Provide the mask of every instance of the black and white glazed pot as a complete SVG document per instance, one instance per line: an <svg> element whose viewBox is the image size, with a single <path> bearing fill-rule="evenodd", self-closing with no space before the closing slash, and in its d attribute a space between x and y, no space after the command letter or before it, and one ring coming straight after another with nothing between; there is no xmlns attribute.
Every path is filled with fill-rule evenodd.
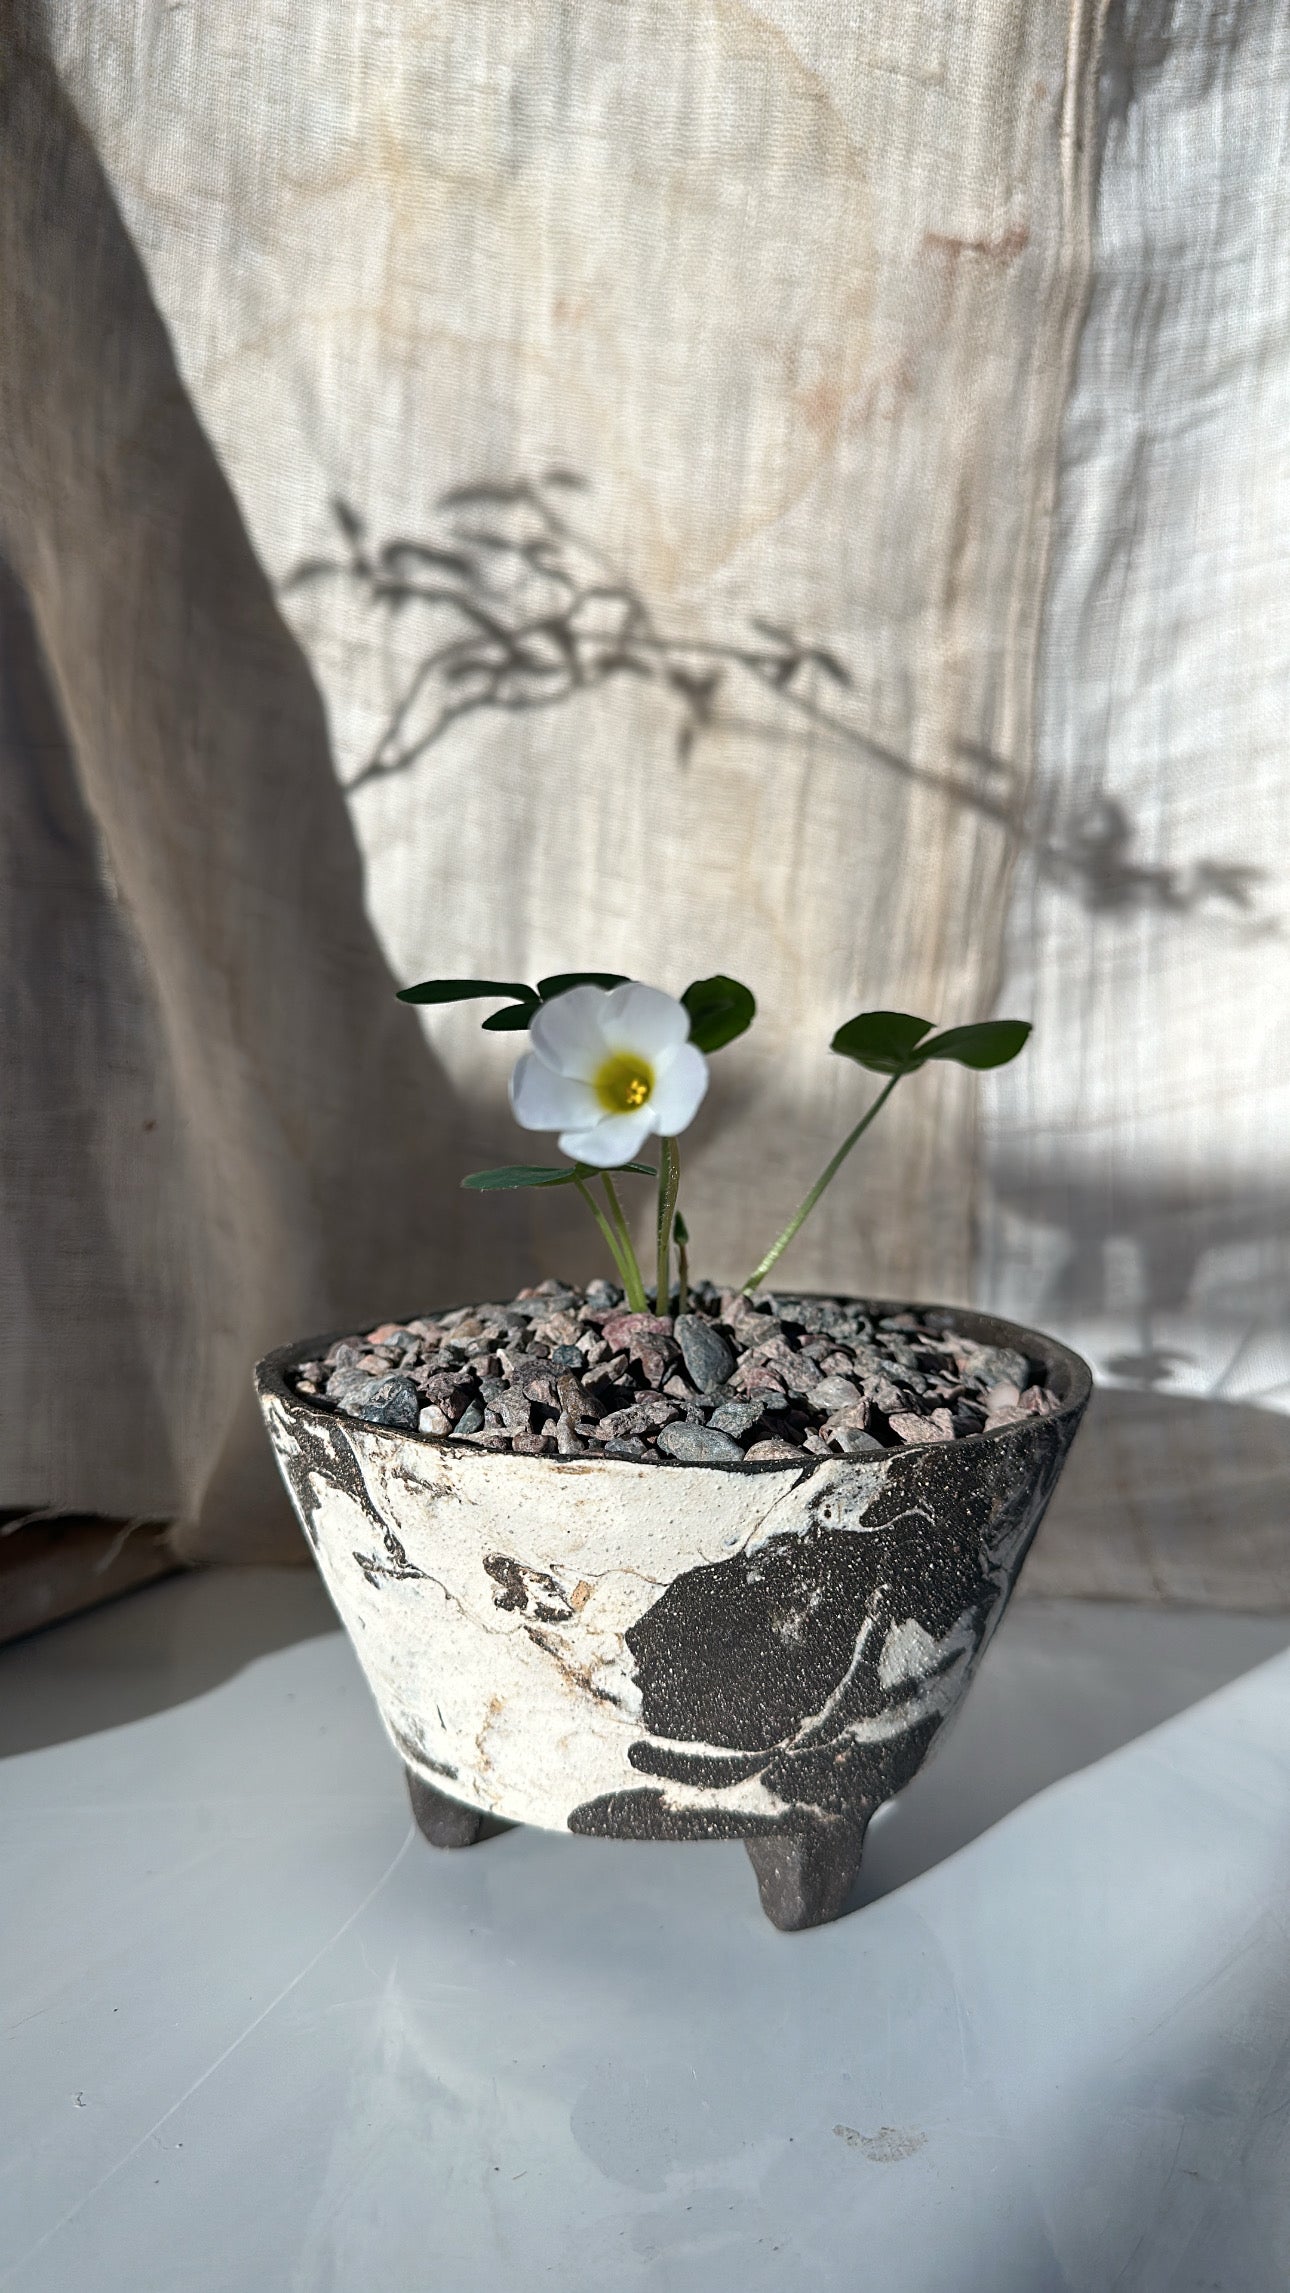
<svg viewBox="0 0 1290 2293"><path fill-rule="evenodd" d="M970 1339L1017 1348L1041 1366L1059 1411L951 1442L916 1444L873 1457L722 1466L517 1456L347 1418L289 1388L284 1372L326 1349L318 1338L276 1351L257 1367L257 1388L275 1453L312 1550L406 1771L420 1828L439 1846L470 1845L495 1819L618 1839L745 1839L768 1914L780 1927L805 1927L838 1915L856 1873L869 1816L914 1776L964 1695L1047 1506L1091 1392L1087 1364L1052 1339L990 1316L952 1309L946 1320Z"/></svg>

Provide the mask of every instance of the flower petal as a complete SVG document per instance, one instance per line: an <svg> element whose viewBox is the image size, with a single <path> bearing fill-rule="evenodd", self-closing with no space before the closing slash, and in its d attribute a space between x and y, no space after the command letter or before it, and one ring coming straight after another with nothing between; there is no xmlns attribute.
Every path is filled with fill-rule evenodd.
<svg viewBox="0 0 1290 2293"><path fill-rule="evenodd" d="M530 1130L555 1131L572 1124L593 1123L600 1108L591 1086L557 1072L532 1051L520 1057L512 1072L509 1089L512 1111L519 1126Z"/></svg>
<svg viewBox="0 0 1290 2293"><path fill-rule="evenodd" d="M635 1158L652 1128L649 1104L637 1111L605 1117L595 1124L562 1132L558 1141L561 1151L575 1159L599 1168L609 1168Z"/></svg>
<svg viewBox="0 0 1290 2293"><path fill-rule="evenodd" d="M633 1050L654 1061L661 1053L685 1043L689 1033L689 1016L681 1002L662 991L640 982L631 981L605 994L598 1022L604 1039L611 1047Z"/></svg>
<svg viewBox="0 0 1290 2293"><path fill-rule="evenodd" d="M600 1023L604 1006L612 1000L610 993L589 984L571 989L540 1006L530 1026L530 1041L540 1057L560 1074L585 1081L590 1079L604 1059L605 1040Z"/></svg>
<svg viewBox="0 0 1290 2293"><path fill-rule="evenodd" d="M679 1045L661 1063L647 1107L651 1130L662 1136L674 1136L686 1128L693 1120L708 1088L709 1076L708 1061L695 1046L687 1042Z"/></svg>

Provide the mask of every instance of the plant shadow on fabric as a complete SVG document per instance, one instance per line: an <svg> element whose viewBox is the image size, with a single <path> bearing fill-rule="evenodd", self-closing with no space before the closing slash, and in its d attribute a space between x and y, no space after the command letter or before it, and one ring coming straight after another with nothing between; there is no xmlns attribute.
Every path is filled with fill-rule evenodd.
<svg viewBox="0 0 1290 2293"><path fill-rule="evenodd" d="M581 473L553 468L537 478L485 480L452 488L438 499L443 528L429 539L400 536L376 543L359 511L341 497L331 503L341 550L301 560L284 578L284 595L342 582L392 622L425 616L426 648L405 673L378 739L345 784L350 793L411 768L460 721L483 710L519 714L560 705L626 678L661 689L676 707L675 754L686 765L707 734L830 739L880 769L988 818L1034 859L1042 878L1098 916L1151 908L1183 915L1215 905L1252 932L1276 930L1275 922L1252 918L1259 868L1207 858L1175 868L1149 864L1135 856L1136 827L1120 800L1097 791L1065 821L1041 819L1012 764L978 743L957 743L960 772L933 771L872 737L843 712L856 680L836 651L768 618L751 618L746 635L718 638L666 630L628 574L577 523L570 505L591 490Z"/></svg>

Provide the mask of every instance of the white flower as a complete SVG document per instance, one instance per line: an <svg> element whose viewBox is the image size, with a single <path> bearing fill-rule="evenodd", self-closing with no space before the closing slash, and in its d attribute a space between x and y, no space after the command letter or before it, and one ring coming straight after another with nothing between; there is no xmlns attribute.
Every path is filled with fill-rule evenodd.
<svg viewBox="0 0 1290 2293"><path fill-rule="evenodd" d="M531 1050L518 1060L510 1081L511 1106L518 1124L529 1130L558 1131L560 1149L574 1160L605 1169L635 1159L648 1135L673 1136L689 1126L705 1094L709 1077L706 1058L688 1039L690 1017L679 1000L642 983L630 982L608 991L589 985L578 986L540 1006L530 1027Z"/></svg>

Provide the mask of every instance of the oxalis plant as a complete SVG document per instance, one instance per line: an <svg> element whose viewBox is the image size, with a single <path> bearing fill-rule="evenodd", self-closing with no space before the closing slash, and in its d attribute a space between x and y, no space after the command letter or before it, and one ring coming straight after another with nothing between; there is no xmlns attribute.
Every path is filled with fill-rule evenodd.
<svg viewBox="0 0 1290 2293"><path fill-rule="evenodd" d="M483 1020L484 1031L528 1032L530 1046L516 1062L508 1086L514 1119L526 1130L554 1133L571 1166L517 1164L470 1174L461 1185L477 1193L573 1185L585 1201L609 1249L631 1311L648 1311L650 1302L615 1180L630 1175L657 1179L655 1311L672 1312L672 1247L678 1250L677 1314L688 1306L688 1231L678 1208L680 1165L678 1138L693 1123L708 1089L710 1057L746 1032L756 1014L750 989L724 974L693 982L678 999L655 987L608 972L573 972L546 977L536 985L477 979L435 979L399 991L401 1000L415 1004L446 1004L475 999L501 1000L502 1007ZM934 1033L932 1022L907 1013L877 1010L859 1013L836 1030L830 1051L886 1079L741 1288L750 1295L763 1283L900 1081L936 1059L983 1071L1015 1059L1032 1031L1028 1022L999 1018ZM650 1137L659 1139L657 1165L636 1159Z"/></svg>

